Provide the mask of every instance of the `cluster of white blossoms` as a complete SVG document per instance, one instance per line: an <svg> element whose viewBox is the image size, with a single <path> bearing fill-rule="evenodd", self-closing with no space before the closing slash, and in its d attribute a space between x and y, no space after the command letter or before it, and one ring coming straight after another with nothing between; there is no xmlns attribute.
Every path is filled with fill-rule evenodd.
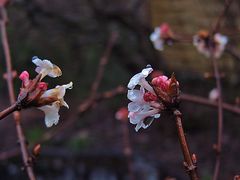
<svg viewBox="0 0 240 180"><path fill-rule="evenodd" d="M40 76L41 76L36 88L34 91L36 95L36 99L34 99L35 103L34 105L36 106L45 113L45 123L47 127L51 127L53 124L57 124L59 120L59 113L58 113L61 106L65 106L65 107L69 108L68 104L64 101L64 96L66 92L66 89L70 89L73 87L73 83L71 82L65 85L57 86L55 88L47 90L47 85L45 82L41 82L41 81L45 76L49 76L54 78L62 75L61 69L59 67L52 63L48 60L42 60L35 56L35 57L32 58L32 62L37 66L35 70ZM27 71L23 71L19 77L22 81L22 89L30 88L32 80L29 79L29 74Z"/></svg>
<svg viewBox="0 0 240 180"><path fill-rule="evenodd" d="M136 124L135 130L137 131L141 128L145 128L149 127L149 126L155 118L160 118L160 113L159 115L161 105L156 101L157 97L153 89L150 85L145 78L154 70L150 67L147 67L144 69L139 73L133 76L130 80L128 84L128 88L129 88L127 96L130 101L133 101L128 104L128 108L129 114L128 116L132 124ZM147 121L148 118L148 123Z"/></svg>
<svg viewBox="0 0 240 180"><path fill-rule="evenodd" d="M228 39L227 36L225 36L219 33L214 34L213 39L214 40L211 40L208 32L206 31L200 31L198 34L193 37L193 43L196 48L197 48L198 52L204 55L208 58L212 56L215 58L220 58L225 49L226 44L228 43Z"/></svg>
<svg viewBox="0 0 240 180"><path fill-rule="evenodd" d="M215 58L220 58L225 49L226 46L228 42L228 37L223 35L219 33L215 33L211 39L209 32L204 30L200 30L197 34L193 36L193 45L197 48L198 52L204 55L209 58L211 55ZM150 38L153 44L155 49L158 50L162 51L164 48L164 44L166 44L170 45L176 40L173 33L171 29L167 23L163 23L163 24L157 27L155 27L154 32L151 33Z"/></svg>

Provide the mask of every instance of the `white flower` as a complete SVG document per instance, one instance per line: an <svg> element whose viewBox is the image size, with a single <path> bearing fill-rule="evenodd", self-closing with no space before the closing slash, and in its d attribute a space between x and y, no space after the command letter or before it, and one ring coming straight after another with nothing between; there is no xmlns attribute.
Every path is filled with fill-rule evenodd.
<svg viewBox="0 0 240 180"><path fill-rule="evenodd" d="M48 75L49 76L54 78L62 75L61 69L56 65L51 63L49 60L42 60L37 57L38 56L34 56L32 59L32 62L37 66L35 70L38 73L42 75L41 78L41 79Z"/></svg>
<svg viewBox="0 0 240 180"><path fill-rule="evenodd" d="M152 72L152 68L148 67L144 69L139 73L133 76L130 80L128 87L129 88L127 96L130 101L133 101L128 104L128 109L129 113L128 117L130 118L130 123L135 124L136 124L135 130L138 131L141 127L145 129L145 128L149 127L153 120L160 117L159 110L160 105L156 102L153 101L147 102L144 99L145 90L155 95L155 93L153 89L148 83L145 78ZM138 85L140 85L140 89L133 89ZM147 121L150 117L150 121L148 123Z"/></svg>
<svg viewBox="0 0 240 180"><path fill-rule="evenodd" d="M225 49L226 44L228 43L228 39L227 36L221 35L220 33L216 33L214 36L214 40L216 43L216 47L215 52L214 54L215 58L219 58L222 54Z"/></svg>
<svg viewBox="0 0 240 180"><path fill-rule="evenodd" d="M161 37L161 29L160 27L156 27L154 30L154 32L150 35L150 39L153 43L155 49L162 51L163 49L164 42Z"/></svg>
<svg viewBox="0 0 240 180"><path fill-rule="evenodd" d="M219 92L217 88L212 89L209 93L209 99L213 101L216 101L219 97Z"/></svg>
<svg viewBox="0 0 240 180"><path fill-rule="evenodd" d="M154 90L153 89L146 80L145 78L154 70L150 67L148 66L139 73L133 76L130 80L128 84L128 88L130 89L134 89L137 85L143 86L146 89L152 93L154 93Z"/></svg>
<svg viewBox="0 0 240 180"><path fill-rule="evenodd" d="M194 37L193 35L193 45L197 48L198 52L204 55L208 58L209 58L211 54L210 51L210 50L207 46L205 40L199 37L199 35L195 35Z"/></svg>
<svg viewBox="0 0 240 180"><path fill-rule="evenodd" d="M221 35L220 33L216 33L213 38L214 47L211 48L213 48L212 52L207 41L203 38L198 35L195 35L193 38L193 45L197 48L198 52L204 55L208 58L211 56L211 52L214 58L220 58L222 54L225 49L226 43L227 45L228 40L227 36Z"/></svg>
<svg viewBox="0 0 240 180"><path fill-rule="evenodd" d="M73 83L71 81L70 83L65 85L59 86L57 86L53 89L48 90L44 92L40 98L40 99L51 98L55 100L51 105L45 105L38 108L41 110L45 113L45 123L47 127L51 127L54 123L55 125L57 124L59 120L59 116L58 112L61 106L65 106L65 107L69 108L68 104L64 101L64 96L66 92L66 89L70 89L73 87Z"/></svg>

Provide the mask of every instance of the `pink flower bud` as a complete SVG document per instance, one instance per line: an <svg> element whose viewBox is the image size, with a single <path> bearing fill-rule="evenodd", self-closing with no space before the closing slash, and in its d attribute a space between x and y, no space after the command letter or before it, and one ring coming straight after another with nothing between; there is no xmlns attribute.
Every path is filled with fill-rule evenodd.
<svg viewBox="0 0 240 180"><path fill-rule="evenodd" d="M159 87L164 91L167 90L168 87L170 82L168 79L168 77L163 75L164 76L159 76L152 79L152 85Z"/></svg>
<svg viewBox="0 0 240 180"><path fill-rule="evenodd" d="M117 112L116 111L115 118L118 120L124 121L128 119L128 109L125 107L120 108Z"/></svg>
<svg viewBox="0 0 240 180"><path fill-rule="evenodd" d="M163 72L162 71L154 70L150 75L150 76L152 79L156 77L164 75L163 74Z"/></svg>
<svg viewBox="0 0 240 180"><path fill-rule="evenodd" d="M157 96L153 94L150 92L146 92L143 97L143 99L147 102L156 101L157 100Z"/></svg>
<svg viewBox="0 0 240 180"><path fill-rule="evenodd" d="M26 71L24 71L20 74L19 79L21 79L24 83L24 81L29 80L29 73Z"/></svg>
<svg viewBox="0 0 240 180"><path fill-rule="evenodd" d="M48 86L47 87L47 83L43 82L39 82L38 85L38 87L39 89L44 91L47 90Z"/></svg>
<svg viewBox="0 0 240 180"><path fill-rule="evenodd" d="M168 24L167 23L163 23L160 27L161 29L161 33L166 34L169 32L170 28Z"/></svg>

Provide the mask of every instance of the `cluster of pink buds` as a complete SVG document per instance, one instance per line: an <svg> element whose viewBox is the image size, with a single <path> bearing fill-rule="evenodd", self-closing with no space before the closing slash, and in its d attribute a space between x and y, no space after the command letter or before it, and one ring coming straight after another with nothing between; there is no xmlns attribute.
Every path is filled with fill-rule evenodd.
<svg viewBox="0 0 240 180"><path fill-rule="evenodd" d="M136 124L135 130L137 131L141 128L147 129L153 121L153 120L160 117L160 112L167 109L172 108L177 108L179 101L179 84L175 79L174 75L169 79L168 77L161 75L156 77L151 80L150 84L146 79L149 74L154 70L149 65L139 73L133 76L130 80L128 84L128 88L129 88L127 96L130 101L131 101L128 105L128 109L129 113L128 116L132 124Z"/></svg>
<svg viewBox="0 0 240 180"><path fill-rule="evenodd" d="M41 110L45 113L45 123L47 127L51 127L53 124L57 124L59 120L59 116L58 112L61 106L64 106L68 108L67 104L64 100L64 96L67 89L71 89L73 85L72 81L71 83L65 85L57 86L53 89L47 90L48 84L42 80L45 76L49 76L54 78L63 75L59 67L52 63L48 60L42 60L35 56L32 58L32 62L37 66L35 70L38 74L34 79L30 79L27 71L22 72L19 77L22 81L22 86L19 93L17 102L20 109L21 108L36 107Z"/></svg>
<svg viewBox="0 0 240 180"><path fill-rule="evenodd" d="M155 28L153 33L150 35L150 39L153 43L155 49L162 51L164 46L164 44L172 45L172 44L174 40L174 36L172 31L167 23L164 23L158 27Z"/></svg>
<svg viewBox="0 0 240 180"><path fill-rule="evenodd" d="M197 48L198 52L204 55L209 58L209 57L220 58L225 49L226 44L228 43L228 39L226 36L222 35L219 33L215 33L212 37L208 31L202 30L203 31L199 31L193 38L193 43L196 48Z"/></svg>

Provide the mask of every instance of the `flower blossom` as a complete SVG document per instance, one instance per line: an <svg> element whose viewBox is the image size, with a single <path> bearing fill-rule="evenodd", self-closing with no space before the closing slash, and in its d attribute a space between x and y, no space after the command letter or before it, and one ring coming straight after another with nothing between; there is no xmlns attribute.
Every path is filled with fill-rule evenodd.
<svg viewBox="0 0 240 180"><path fill-rule="evenodd" d="M164 48L164 43L166 43L170 45L172 44L173 38L173 34L168 24L166 23L164 23L160 26L155 28L153 33L150 35L150 39L153 43L155 49L162 51Z"/></svg>
<svg viewBox="0 0 240 180"><path fill-rule="evenodd" d="M29 107L34 106L41 110L45 113L45 123L47 127L51 127L53 124L57 124L59 120L59 116L58 112L61 106L65 106L65 107L69 108L68 104L64 100L64 96L66 92L66 89L70 89L73 87L73 83L71 82L65 85L57 86L53 89L46 90L48 86L46 82L40 81L47 75L54 78L62 75L62 73L59 67L53 64L48 60L42 60L35 56L32 61L38 67L34 70L39 74L33 79L29 79L29 74L26 70L22 72L19 77L22 81L22 87L18 97L18 101L22 108L26 108Z"/></svg>
<svg viewBox="0 0 240 180"><path fill-rule="evenodd" d="M54 123L55 125L58 123L59 119L60 116L59 116L58 112L61 106L65 106L65 107L69 108L68 104L64 101L64 96L66 92L66 89L72 89L73 85L73 84L71 81L70 83L65 85L57 86L53 89L48 90L44 92L41 96L39 101L47 101L50 99L52 102L53 100L52 104L39 107L38 109L42 110L45 114L45 123L47 127L51 127Z"/></svg>
<svg viewBox="0 0 240 180"><path fill-rule="evenodd" d="M131 124L136 124L135 130L137 131L141 128L145 129L150 126L154 119L159 118L162 111L168 109L177 108L179 103L179 84L174 75L174 73L169 79L167 76L161 75L156 76L152 79L150 85L146 79L150 73L154 70L149 66L148 66L139 73L133 76L130 80L128 84L128 91L127 98L131 101L128 105L128 109L129 113L128 116Z"/></svg>
<svg viewBox="0 0 240 180"><path fill-rule="evenodd" d="M213 101L216 101L219 97L219 92L217 88L212 89L209 93L209 99Z"/></svg>
<svg viewBox="0 0 240 180"><path fill-rule="evenodd" d="M145 128L149 127L153 120L160 117L160 113L159 115L161 105L156 101L157 97L153 89L150 85L145 78L154 70L150 67L147 67L144 69L139 73L133 76L130 80L128 84L128 88L129 88L127 96L130 101L133 101L128 104L128 108L130 121L132 124L136 124L135 130L137 131L141 128ZM140 86L140 89L137 89L136 86ZM147 118L149 118L149 122L146 122Z"/></svg>
<svg viewBox="0 0 240 180"><path fill-rule="evenodd" d="M42 60L40 59L36 56L35 55L32 59L32 62L37 66L35 70L37 73L42 75L41 78L42 79L46 76L48 75L49 76L54 78L62 75L61 69L57 66L54 64L53 64L48 60Z"/></svg>
<svg viewBox="0 0 240 180"><path fill-rule="evenodd" d="M197 48L198 52L204 55L208 58L211 56L212 56L215 58L220 58L225 49L226 44L228 43L228 39L227 36L225 36L219 33L214 34L212 41L209 32L205 31L200 31L198 34L193 37L193 43L196 48Z"/></svg>

